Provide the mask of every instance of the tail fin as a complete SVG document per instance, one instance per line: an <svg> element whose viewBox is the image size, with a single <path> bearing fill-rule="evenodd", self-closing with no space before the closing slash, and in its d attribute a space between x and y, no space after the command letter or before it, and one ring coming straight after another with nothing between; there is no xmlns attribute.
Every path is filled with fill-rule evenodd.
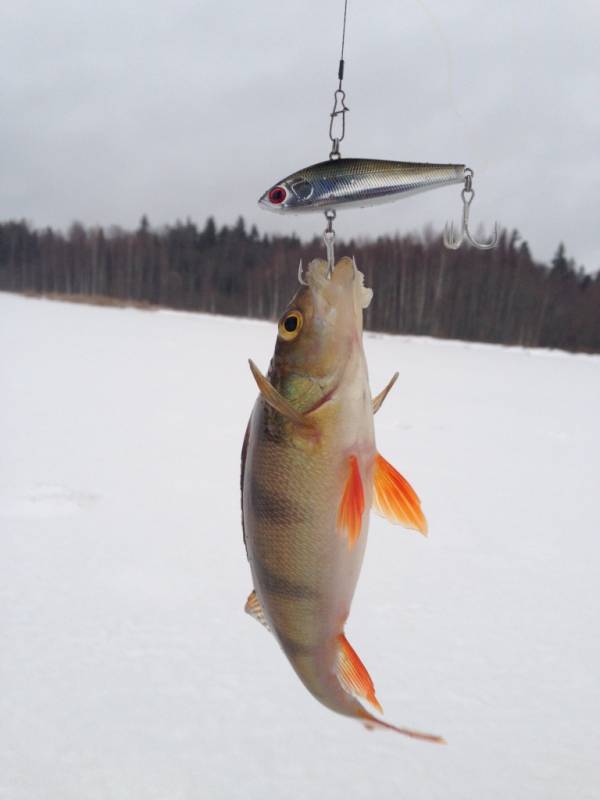
<svg viewBox="0 0 600 800"><path fill-rule="evenodd" d="M415 739L426 741L438 744L447 744L446 740L442 737L431 734L419 732L411 729L398 727L378 719L364 709L362 714L360 714L360 718L368 729L379 727L385 728Z"/></svg>
<svg viewBox="0 0 600 800"><path fill-rule="evenodd" d="M337 675L342 688L349 694L359 700L367 700L382 714L383 710L375 695L375 690L373 682L363 663L342 632L338 637L338 649ZM442 737L398 727L378 719L368 712L360 703L356 702L353 710L357 718L363 721L367 728L382 727L413 738L441 744L447 744Z"/></svg>

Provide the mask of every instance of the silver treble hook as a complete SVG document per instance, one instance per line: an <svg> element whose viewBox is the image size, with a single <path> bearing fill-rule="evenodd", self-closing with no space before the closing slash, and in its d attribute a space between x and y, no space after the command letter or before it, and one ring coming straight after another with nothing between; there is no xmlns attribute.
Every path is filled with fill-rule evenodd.
<svg viewBox="0 0 600 800"><path fill-rule="evenodd" d="M492 238L489 242L479 242L474 239L469 229L469 219L470 205L475 195L475 192L472 187L472 181L474 173L472 169L466 167L465 172L465 184L461 194L463 205L463 214L461 230L457 237L454 228L454 223L446 224L444 230L443 238L444 244L447 248L455 250L459 248L463 242L465 238L477 249L486 250L494 248L498 240L498 223L496 222L494 226L494 232Z"/></svg>
<svg viewBox="0 0 600 800"><path fill-rule="evenodd" d="M328 268L327 273L327 279L331 279L335 265L334 248L335 233L333 229L333 222L336 217L336 211L333 209L329 209L324 212L327 220L327 226L323 235L324 243L326 248Z"/></svg>

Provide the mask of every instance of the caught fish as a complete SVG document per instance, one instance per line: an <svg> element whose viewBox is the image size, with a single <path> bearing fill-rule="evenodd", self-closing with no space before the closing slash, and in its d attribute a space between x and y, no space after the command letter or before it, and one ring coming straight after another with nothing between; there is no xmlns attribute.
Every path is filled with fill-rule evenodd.
<svg viewBox="0 0 600 800"><path fill-rule="evenodd" d="M465 165L415 163L368 159L340 158L326 161L304 168L283 179L266 191L259 200L259 205L271 211L296 213L312 211L325 211L343 207L362 207L393 201L399 198L448 185L465 183Z"/></svg>
<svg viewBox="0 0 600 800"><path fill-rule="evenodd" d="M242 518L246 548L254 586L244 609L272 632L301 681L317 700L334 712L361 720L370 727L382 726L419 739L442 742L442 738L391 725L368 712L361 702L366 701L382 714L371 677L343 633L365 552L371 506L390 520L426 534L428 528L417 496L403 476L376 451L373 418L396 379L397 373L379 395L372 399L362 341L362 316L373 295L351 258L340 259L328 280L328 262L316 259L310 265L302 285L279 321L277 342L267 377L250 361L251 370L260 391L249 422L242 453Z"/></svg>

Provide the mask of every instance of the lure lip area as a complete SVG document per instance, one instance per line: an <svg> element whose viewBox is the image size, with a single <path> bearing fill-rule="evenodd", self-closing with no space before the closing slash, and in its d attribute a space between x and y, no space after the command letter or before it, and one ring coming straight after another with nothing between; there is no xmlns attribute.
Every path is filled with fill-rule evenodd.
<svg viewBox="0 0 600 800"><path fill-rule="evenodd" d="M465 164L444 164L349 158L341 158L321 162L302 168L273 184L258 200L258 205L271 212L292 214L327 211L342 207L362 207L392 202L402 197L445 186L465 183Z"/></svg>

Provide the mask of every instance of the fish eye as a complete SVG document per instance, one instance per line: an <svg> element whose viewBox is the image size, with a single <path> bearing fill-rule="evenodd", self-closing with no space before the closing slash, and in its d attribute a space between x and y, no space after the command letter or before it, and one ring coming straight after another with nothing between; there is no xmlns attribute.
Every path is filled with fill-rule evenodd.
<svg viewBox="0 0 600 800"><path fill-rule="evenodd" d="M295 310L288 313L283 317L279 324L279 334L285 341L290 341L296 338L302 328L303 322L303 318L300 312Z"/></svg>
<svg viewBox="0 0 600 800"><path fill-rule="evenodd" d="M269 201L273 204L278 205L284 202L287 196L287 192L282 186L277 186L269 191L268 196Z"/></svg>

